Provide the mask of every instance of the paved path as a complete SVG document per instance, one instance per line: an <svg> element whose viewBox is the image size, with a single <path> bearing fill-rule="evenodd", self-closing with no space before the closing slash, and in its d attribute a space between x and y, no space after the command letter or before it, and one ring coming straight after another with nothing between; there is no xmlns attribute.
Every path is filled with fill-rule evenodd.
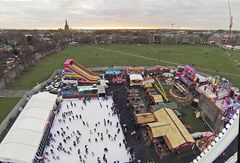
<svg viewBox="0 0 240 163"><path fill-rule="evenodd" d="M176 65L176 66L179 65L183 65L183 64L175 62L168 61L160 59L160 60L154 58L143 56L130 53L123 52L115 50L114 50L107 49L99 47L96 49L105 50L111 52L117 53L119 54L126 55L134 57L136 57L148 60L156 61L169 64ZM236 77L240 77L240 75L238 75L230 73L218 71L217 73L224 75L232 76ZM194 67L196 68L203 71L211 72L216 73L216 70L206 69L207 68Z"/></svg>
<svg viewBox="0 0 240 163"><path fill-rule="evenodd" d="M230 52L225 51L225 55L226 53L233 61L237 63L237 65L240 65L240 61L239 60L234 58L232 55L233 54L228 53Z"/></svg>
<svg viewBox="0 0 240 163"><path fill-rule="evenodd" d="M25 93L29 91L30 90L13 90L5 89L1 89L0 92L0 97L22 97Z"/></svg>

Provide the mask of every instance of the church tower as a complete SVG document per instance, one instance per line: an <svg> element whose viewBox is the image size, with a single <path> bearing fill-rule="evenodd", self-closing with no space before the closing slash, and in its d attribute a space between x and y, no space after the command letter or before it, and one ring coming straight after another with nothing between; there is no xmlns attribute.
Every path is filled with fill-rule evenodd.
<svg viewBox="0 0 240 163"><path fill-rule="evenodd" d="M69 31L69 27L66 19L65 21L65 25L64 29L65 31Z"/></svg>

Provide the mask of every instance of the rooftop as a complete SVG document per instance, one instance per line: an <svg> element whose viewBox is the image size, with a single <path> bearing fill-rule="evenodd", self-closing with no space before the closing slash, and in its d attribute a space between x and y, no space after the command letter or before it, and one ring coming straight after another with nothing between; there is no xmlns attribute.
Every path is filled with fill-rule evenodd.
<svg viewBox="0 0 240 163"><path fill-rule="evenodd" d="M148 124L152 132L153 138L162 136L170 149L172 149L176 148L185 143L190 142L195 142L191 135L173 111L172 109L163 108L158 110L153 113L157 121L158 122L150 123Z"/></svg>
<svg viewBox="0 0 240 163"><path fill-rule="evenodd" d="M55 104L58 95L54 95L47 92L42 92L37 94L33 95L11 128L8 133L5 137L0 145L0 161L7 162L5 161L14 162L28 162L28 163L32 162L35 157L37 151L43 135L45 131L45 128L48 123L48 119Z"/></svg>

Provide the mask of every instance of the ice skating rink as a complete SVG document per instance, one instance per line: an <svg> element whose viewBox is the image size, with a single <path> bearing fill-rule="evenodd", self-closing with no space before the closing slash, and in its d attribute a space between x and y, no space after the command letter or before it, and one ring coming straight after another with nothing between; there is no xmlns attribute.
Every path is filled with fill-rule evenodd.
<svg viewBox="0 0 240 163"><path fill-rule="evenodd" d="M69 163L82 162L90 163L105 162L109 162L114 163L114 161L121 163L128 162L131 157L126 148L124 142L124 135L117 115L113 115L113 111L111 108L113 105L113 101L111 97L108 97L108 99L99 98L91 99L91 101L86 101L86 106L82 100L76 99L64 99L61 105L61 108L59 113L55 118L51 129L52 139L49 146L46 146L45 151L45 162ZM104 152L104 148L108 150Z"/></svg>

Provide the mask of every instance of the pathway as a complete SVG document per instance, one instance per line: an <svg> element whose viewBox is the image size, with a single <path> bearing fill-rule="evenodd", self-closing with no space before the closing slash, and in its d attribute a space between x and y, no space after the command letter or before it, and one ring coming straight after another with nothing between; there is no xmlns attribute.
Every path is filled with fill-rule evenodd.
<svg viewBox="0 0 240 163"><path fill-rule="evenodd" d="M15 90L5 89L1 89L0 92L0 97L20 97L25 96L23 95L29 91L30 90Z"/></svg>
<svg viewBox="0 0 240 163"><path fill-rule="evenodd" d="M226 51L225 50L225 54L227 54L233 61L237 63L237 65L240 65L240 61L238 59L234 58L234 56L228 52Z"/></svg>
<svg viewBox="0 0 240 163"><path fill-rule="evenodd" d="M118 51L116 50L112 50L99 47L96 49L105 50L111 52L117 53L120 54L129 56L136 57L148 60L156 61L169 64L174 65L182 65L181 63L173 62L160 59L160 60L154 58L143 56L130 53ZM240 75L238 75L230 73L218 71L217 73L224 75L232 76L236 77L240 77ZM207 68L194 67L200 70L201 70L209 72L216 73L216 70L206 69Z"/></svg>

